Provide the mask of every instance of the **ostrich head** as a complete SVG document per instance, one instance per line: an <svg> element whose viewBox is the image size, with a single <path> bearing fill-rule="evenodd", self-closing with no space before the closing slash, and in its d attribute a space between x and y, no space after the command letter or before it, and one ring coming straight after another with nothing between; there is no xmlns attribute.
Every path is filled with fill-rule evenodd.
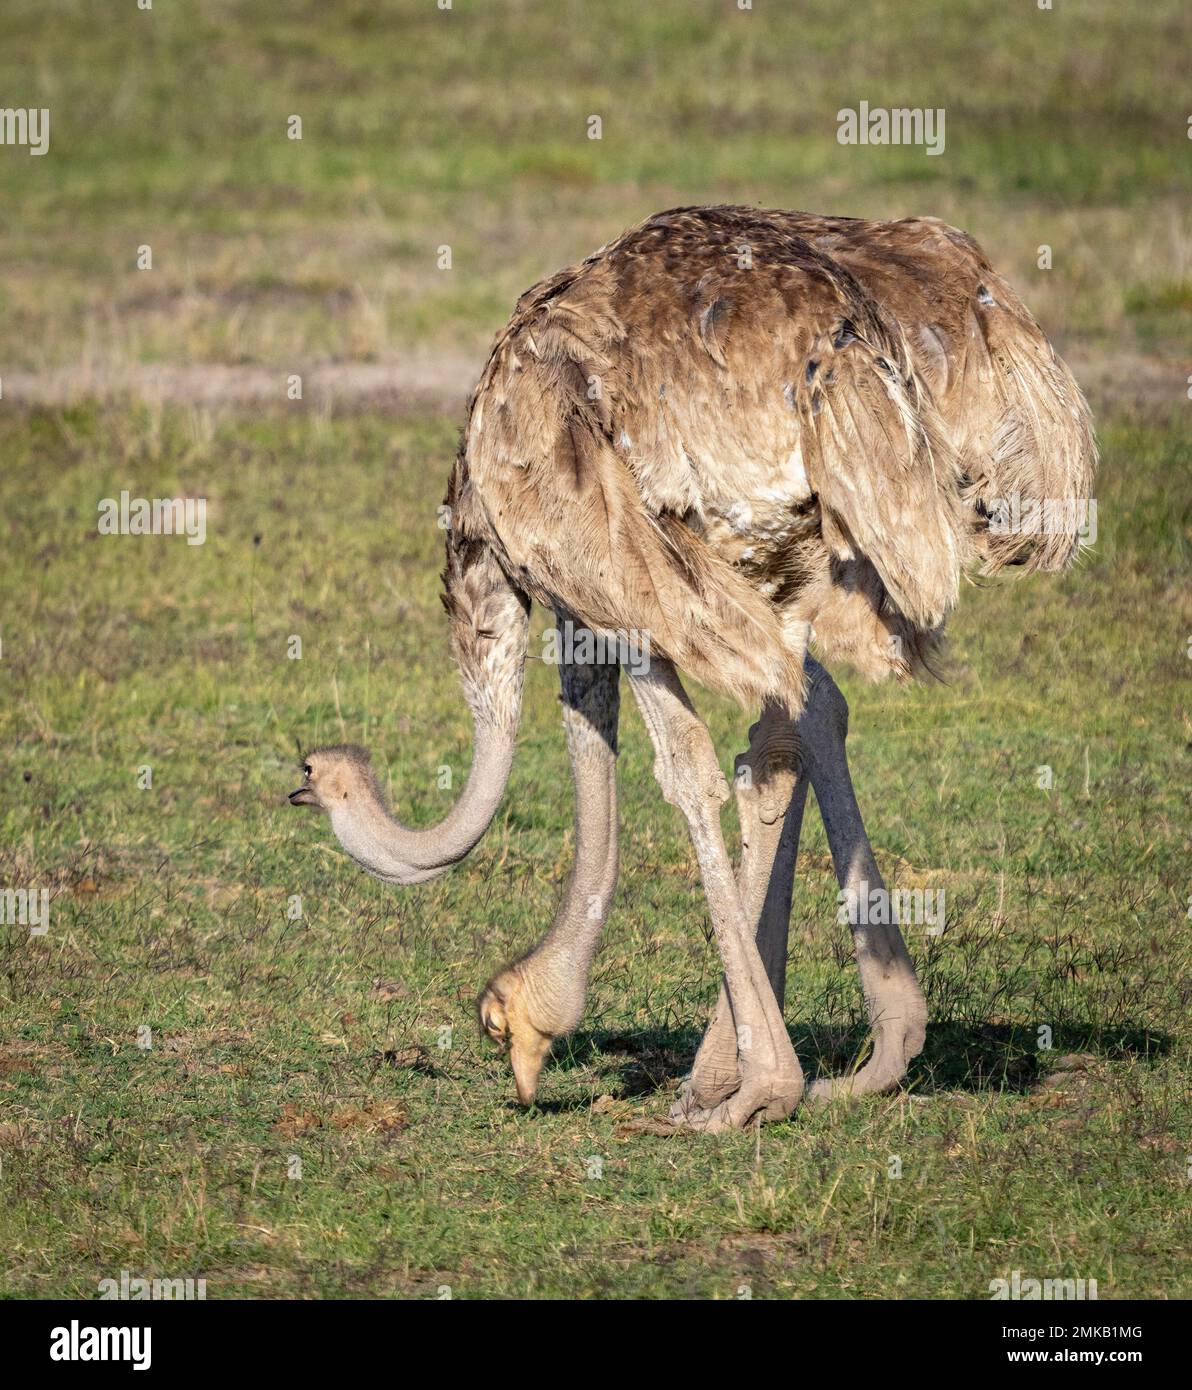
<svg viewBox="0 0 1192 1390"><path fill-rule="evenodd" d="M436 876L461 858L467 848L453 846L451 836L403 827L391 814L382 795L367 750L356 745L344 744L312 750L303 761L304 783L288 795L289 803L324 810L343 849L371 874L389 883L414 884Z"/></svg>
<svg viewBox="0 0 1192 1390"><path fill-rule="evenodd" d="M542 1031L532 1022L529 1013L534 1000L516 963L503 971L490 982L476 1003L482 1029L502 1050L509 1051L519 1102L530 1106L536 1093L539 1075L553 1040L553 1035Z"/></svg>
<svg viewBox="0 0 1192 1390"><path fill-rule="evenodd" d="M368 872L389 883L415 884L437 876L464 858L479 840L492 819L507 782L513 751L516 723L499 728L478 724L471 773L460 797L441 822L421 830L404 826L392 815L381 793L368 751L350 743L312 750L303 761L304 783L289 794L290 804L313 807L327 813L332 829L344 850Z"/></svg>
<svg viewBox="0 0 1192 1390"><path fill-rule="evenodd" d="M302 769L304 776L302 785L290 793L288 799L292 805L308 805L329 813L347 803L374 806L380 799L368 751L356 745L345 744L313 750L305 758Z"/></svg>

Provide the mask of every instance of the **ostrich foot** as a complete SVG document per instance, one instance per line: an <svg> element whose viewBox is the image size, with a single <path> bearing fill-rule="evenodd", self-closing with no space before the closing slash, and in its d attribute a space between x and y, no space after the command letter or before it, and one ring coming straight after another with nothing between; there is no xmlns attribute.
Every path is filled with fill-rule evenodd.
<svg viewBox="0 0 1192 1390"><path fill-rule="evenodd" d="M717 1072L697 1074L693 1072L682 1078L677 1098L670 1109L670 1118L677 1121L683 1120L692 1106L702 1109L711 1109L726 1100L740 1089L741 1079L735 1061L731 1070L724 1069Z"/></svg>
<svg viewBox="0 0 1192 1390"><path fill-rule="evenodd" d="M718 1009L700 1045L690 1073L682 1080L678 1098L672 1107L671 1119L682 1121L693 1103L699 1109L711 1110L737 1092L741 1084L736 1037L730 1010L726 1007Z"/></svg>
<svg viewBox="0 0 1192 1390"><path fill-rule="evenodd" d="M927 1019L925 1001L913 977L909 982L900 982L898 990L887 997L880 1020L873 1027L873 1054L860 1069L846 1076L831 1078L817 1078L808 1090L809 1099L821 1101L886 1092L896 1089L904 1079L909 1062L921 1052L924 1043Z"/></svg>
<svg viewBox="0 0 1192 1390"><path fill-rule="evenodd" d="M731 1005L717 1011L696 1057L692 1072L681 1085L679 1096L670 1109L668 1119L677 1126L710 1132L747 1127L755 1117L765 1120L784 1119L792 1113L804 1095L805 1084L802 1072L784 1029L773 1046L768 1033L763 1046L748 1052L738 1049L738 1033L734 1027ZM749 1038L749 1029L741 1029L742 1040Z"/></svg>
<svg viewBox="0 0 1192 1390"><path fill-rule="evenodd" d="M915 980L900 982L898 992L888 995L883 1019L873 1028L873 1052L863 1066L846 1076L816 1078L806 1091L808 1099L816 1102L894 1091L904 1080L909 1063L921 1052L925 1039L927 1016L925 1002ZM713 1113L742 1087L735 1038L731 1027L718 1012L704 1038L690 1073L681 1082L679 1094L671 1108L669 1118L676 1123L685 1123L693 1113Z"/></svg>
<svg viewBox="0 0 1192 1390"><path fill-rule="evenodd" d="M802 1098L804 1089L802 1076L776 1066L773 1070L767 1069L746 1077L735 1092L725 1100L711 1106L701 1105L690 1092L675 1103L669 1114L670 1121L677 1126L707 1132L746 1128L754 1120L779 1120L791 1115Z"/></svg>

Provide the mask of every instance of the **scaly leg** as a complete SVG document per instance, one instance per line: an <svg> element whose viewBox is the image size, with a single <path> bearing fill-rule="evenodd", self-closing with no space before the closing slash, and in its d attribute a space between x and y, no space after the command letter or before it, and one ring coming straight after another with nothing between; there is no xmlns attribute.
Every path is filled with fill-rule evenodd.
<svg viewBox="0 0 1192 1390"><path fill-rule="evenodd" d="M563 901L546 936L530 953L495 976L481 995L478 1006L482 1027L499 1045L509 1048L519 1100L527 1105L533 1101L541 1069L554 1038L573 1031L582 1016L590 967L615 892L618 864L616 789L617 732L619 708L619 666L565 663L561 667L563 718L574 783L576 812L576 858Z"/></svg>
<svg viewBox="0 0 1192 1390"><path fill-rule="evenodd" d="M786 947L794 868L808 782L815 788L841 888L859 894L884 887L857 807L845 750L848 721L848 705L829 673L815 660L807 656L808 693L804 712L796 724L798 773L779 837L773 833L775 802L782 800L784 775L772 779L770 794L756 792L760 779L754 772L754 795L737 783L743 847L739 884L747 915L758 921L757 943L780 1005L784 997ZM897 923L855 925L855 952L875 1044L873 1057L854 1077L816 1080L809 1094L818 1099L892 1089L904 1076L908 1062L922 1049L927 1010ZM723 985L717 1009L698 1052L692 1073L675 1108L682 1111L689 1091L707 1105L733 1092L737 1076L734 1026ZM776 760L770 751L787 746L763 720L750 731L750 752L737 765L772 767ZM767 884L763 908L757 908L760 884Z"/></svg>
<svg viewBox="0 0 1192 1390"><path fill-rule="evenodd" d="M875 1047L869 1061L853 1076L815 1081L810 1094L818 1099L891 1090L904 1078L908 1064L923 1048L927 1018L925 1001L897 922L853 924L854 950ZM799 731L809 774L823 820L840 888L856 899L884 887L857 804L847 761L848 704L833 680L817 662L807 662L811 688Z"/></svg>
<svg viewBox="0 0 1192 1390"><path fill-rule="evenodd" d="M795 865L808 783L806 773L801 770L795 726L781 707L768 706L749 732L750 750L737 758L734 783L743 851L736 881L747 921L756 923L756 943L780 1011L784 1000L787 939ZM727 990L722 982L716 1009L672 1113L677 1118L685 1114L689 1095L707 1109L726 1099L740 1084L735 1026Z"/></svg>
<svg viewBox="0 0 1192 1390"><path fill-rule="evenodd" d="M720 808L729 794L708 731L694 711L670 662L656 660L648 674L633 675L630 682L655 749L655 774L666 800L679 808L687 820L700 869L725 978L737 1038L740 1085L732 1096L711 1108L702 1106L691 1096L682 1118L692 1126L713 1130L745 1126L753 1117L780 1118L792 1112L804 1093L803 1077L754 937L753 922L747 921L721 833Z"/></svg>

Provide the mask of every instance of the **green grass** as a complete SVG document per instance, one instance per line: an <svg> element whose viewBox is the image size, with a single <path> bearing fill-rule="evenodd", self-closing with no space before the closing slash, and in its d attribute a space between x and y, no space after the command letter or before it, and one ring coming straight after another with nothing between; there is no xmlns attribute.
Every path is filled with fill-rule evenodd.
<svg viewBox="0 0 1192 1390"><path fill-rule="evenodd" d="M1192 546L1188 406L1192 167L1183 99L1192 26L1183 0L992 5L973 0L770 3L742 13L731 0L457 0L449 13L427 0L214 0L100 7L80 0L8 0L0 65L4 105L51 108L50 154L0 146L0 544L0 886L52 892L50 932L0 926L0 1295L89 1297L119 1274L206 1278L209 1296L483 1296L986 1297L993 1277L1095 1277L1102 1298L1189 1296L1190 1025L1188 761ZM475 360L524 288L664 206L724 200L882 217L935 213L976 234L1092 388L1104 452L1096 548L1069 575L967 588L941 682L901 691L849 681L854 778L888 882L946 890L947 932L909 935L932 1012L927 1046L901 1094L797 1115L758 1134L659 1137L632 1125L665 1112L718 988L718 968L687 835L658 793L638 716L626 711L622 760L623 877L579 1033L555 1048L535 1114L515 1109L507 1065L477 1037L471 1000L492 971L547 927L573 856L571 796L552 670L532 660L518 760L498 819L469 862L419 890L386 889L344 860L323 822L285 806L300 746L347 737L372 746L403 819L438 819L467 770L470 725L446 651L436 518L459 419L296 404L240 413L157 403L28 410L12 386L22 371L243 363L285 375L321 363ZM850 1067L867 1046L863 1012L821 826L809 813L795 894L787 1016L806 1069ZM122 492L208 499L207 543L97 535L97 503ZM859 104L945 108L947 151L839 146L836 111ZM726 769L745 742L746 716L701 694Z"/></svg>
<svg viewBox="0 0 1192 1390"><path fill-rule="evenodd" d="M404 818L425 823L444 812L439 767L466 772L469 734L436 597L441 536L435 523L455 422L295 411L246 417L92 408L5 418L0 522L10 563L0 571L0 736L7 792L0 813L0 883L52 889L50 933L5 928L0 956L0 1240L8 1295L93 1295L102 1277L206 1277L209 1296L553 1296L987 1296L992 1277L1096 1277L1101 1296L1188 1296L1191 971L1188 920L1189 426L1124 416L1105 424L1097 549L1072 574L968 590L956 619L945 682L899 691L849 682L855 779L882 867L895 882L947 890L946 934L909 936L929 997L933 1027L904 1094L796 1116L757 1135L658 1137L625 1128L664 1111L718 986L715 957L686 834L657 791L639 718L626 712L622 767L624 873L581 1030L547 1066L538 1114L517 1111L505 1062L478 1040L470 1001L492 971L547 926L572 856L570 793L552 671L531 661L519 757L497 823L461 869L421 889L394 890L365 877L338 852L324 822L286 807L299 744L346 736L372 745ZM809 814L795 900L787 1013L805 1066L847 1067L864 1046L863 1015L819 819ZM208 541L96 536L96 505L122 488L149 497L192 491L209 497ZM726 769L744 742L744 715L701 694Z"/></svg>
<svg viewBox="0 0 1192 1390"><path fill-rule="evenodd" d="M595 9L581 0L460 1L447 13L428 0L378 0L327 6L322 0L193 0L142 11L71 0L9 0L0 59L0 88L13 103L51 109L51 152L42 158L0 148L6 197L0 202L0 309L10 325L0 371L70 364L81 359L250 361L282 366L327 356L400 356L412 341L479 350L519 292L651 212L681 203L728 200L884 217L931 212L967 226L1019 282L1049 330L1126 351L1186 351L1187 317L1136 333L1120 289L1137 281L1145 294L1187 274L1192 166L1182 103L1192 25L1182 0L1125 9L1113 0L992 6L979 0L760 3L745 13L730 0L608 0ZM836 112L860 103L945 108L947 149L936 159L913 147L841 147ZM136 270L136 249L153 246L153 271ZM453 270L437 269L437 247L452 245ZM1039 245L1052 246L1053 270L1037 269ZM589 115L603 117L603 139L587 139ZM287 139L287 120L302 116L303 140Z"/></svg>

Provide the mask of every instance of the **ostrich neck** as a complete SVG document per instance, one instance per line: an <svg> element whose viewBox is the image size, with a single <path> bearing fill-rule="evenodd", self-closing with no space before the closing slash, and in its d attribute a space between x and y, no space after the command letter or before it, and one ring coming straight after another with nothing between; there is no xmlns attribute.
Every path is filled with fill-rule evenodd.
<svg viewBox="0 0 1192 1390"><path fill-rule="evenodd" d="M405 884L416 883L436 876L463 859L475 847L493 819L509 777L517 729L494 725L477 715L472 764L465 787L449 813L438 825L423 829L409 828L399 823L378 799L331 811L332 827L344 850L366 870L382 880Z"/></svg>
<svg viewBox="0 0 1192 1390"><path fill-rule="evenodd" d="M466 468L458 459L447 498L453 519L448 532L444 598L451 625L451 641L465 698L473 716L475 733L471 769L458 801L439 825L421 830L400 825L376 795L349 799L331 812L332 828L346 851L367 871L391 883L410 884L432 878L463 859L477 844L494 817L509 777L522 704L530 600L511 584L492 548L468 533L465 521L474 528L480 521L469 493Z"/></svg>
<svg viewBox="0 0 1192 1390"><path fill-rule="evenodd" d="M520 963L521 980L533 1023L543 1032L555 1036L574 1030L582 1017L590 968L616 888L618 868L617 773L617 742L619 711L618 666L564 664L561 669L563 716L575 790L576 826L576 857L566 892L550 931L536 949Z"/></svg>

